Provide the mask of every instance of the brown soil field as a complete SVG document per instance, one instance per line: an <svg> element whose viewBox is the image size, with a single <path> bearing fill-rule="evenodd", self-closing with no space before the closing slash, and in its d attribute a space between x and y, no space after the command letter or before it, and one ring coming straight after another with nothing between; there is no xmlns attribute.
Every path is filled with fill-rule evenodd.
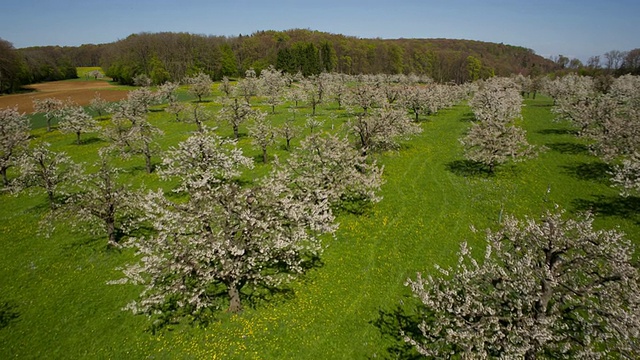
<svg viewBox="0 0 640 360"><path fill-rule="evenodd" d="M120 100L126 98L128 91L124 90L117 90L115 86L104 80L90 80L88 81L58 81L36 84L25 86L25 88L33 90L33 92L18 94L4 95L0 96L0 108L13 107L17 105L19 111L30 114L34 112L33 107L33 99L56 98L64 101L68 99L79 105L88 105L98 92L104 100L111 102Z"/></svg>

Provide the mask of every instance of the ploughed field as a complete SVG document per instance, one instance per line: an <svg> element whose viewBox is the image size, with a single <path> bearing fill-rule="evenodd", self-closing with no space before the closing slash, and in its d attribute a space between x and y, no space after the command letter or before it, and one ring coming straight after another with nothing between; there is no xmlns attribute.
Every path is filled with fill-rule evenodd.
<svg viewBox="0 0 640 360"><path fill-rule="evenodd" d="M89 80L79 79L77 80L65 80L29 85L24 88L30 92L16 94L4 95L0 96L0 108L12 107L17 106L20 112L29 114L33 113L33 101L36 99L55 98L63 101L70 100L79 105L88 105L98 92L102 99L110 102L124 99L127 95L127 91L105 80Z"/></svg>

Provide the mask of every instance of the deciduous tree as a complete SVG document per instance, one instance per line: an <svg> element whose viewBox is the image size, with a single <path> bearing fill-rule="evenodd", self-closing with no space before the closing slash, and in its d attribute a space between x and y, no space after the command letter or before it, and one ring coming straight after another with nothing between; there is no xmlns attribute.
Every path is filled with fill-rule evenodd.
<svg viewBox="0 0 640 360"><path fill-rule="evenodd" d="M219 119L230 124L233 128L234 136L237 140L239 137L239 126L246 121L252 116L253 112L249 104L239 102L237 98L233 99L228 99L224 101L223 106L219 113Z"/></svg>
<svg viewBox="0 0 640 360"><path fill-rule="evenodd" d="M184 113L185 115L183 119L185 122L194 123L196 124L200 132L204 131L204 122L208 121L212 118L212 114L198 103L185 106ZM176 118L178 115L176 112ZM172 108L175 109L175 107Z"/></svg>
<svg viewBox="0 0 640 360"><path fill-rule="evenodd" d="M238 80L238 81L235 87L236 95L244 98L247 105L249 104L252 97L257 95L259 90L258 79L255 70L252 68L245 72L245 78Z"/></svg>
<svg viewBox="0 0 640 360"><path fill-rule="evenodd" d="M98 169L97 172L80 177L77 184L79 188L66 202L61 212L68 215L67 219L72 219L74 225L81 223L88 225L92 232L106 234L109 247L117 247L119 241L118 232L122 230L123 218L135 213L136 208L141 200L138 195L127 186L119 183L118 177L121 170L112 166L105 151L101 151L100 159L96 165Z"/></svg>
<svg viewBox="0 0 640 360"><path fill-rule="evenodd" d="M385 98L382 92L374 85L366 83L362 83L352 87L351 87L345 100L348 105L362 108L364 115L367 115L370 109L376 106L384 106Z"/></svg>
<svg viewBox="0 0 640 360"><path fill-rule="evenodd" d="M483 88L476 92L470 103L476 119L466 135L460 140L465 149L465 157L469 160L483 164L488 167L489 172L493 172L496 166L510 160L516 161L528 158L534 154L534 148L527 142L525 130L515 125L515 120L520 118L522 99L515 84L506 79L495 79L485 83Z"/></svg>
<svg viewBox="0 0 640 360"><path fill-rule="evenodd" d="M198 102L202 102L202 98L208 96L212 93L212 88L213 82L210 77L210 76L202 72L201 72L192 77L186 77L183 82L189 85L189 93L197 97L198 98Z"/></svg>
<svg viewBox="0 0 640 360"><path fill-rule="evenodd" d="M28 119L25 115L18 112L18 107L8 108L0 109L0 172L5 187L9 186L9 180L7 174L8 169L14 165L21 154L27 148L29 140L30 123Z"/></svg>
<svg viewBox="0 0 640 360"><path fill-rule="evenodd" d="M169 103L169 105L176 103L178 99L176 93L179 87L179 83L170 82L166 82L158 87L157 92L157 97L160 102L165 102L165 101Z"/></svg>
<svg viewBox="0 0 640 360"><path fill-rule="evenodd" d="M377 194L383 182L382 177L383 169L352 146L347 138L325 133L313 133L303 140L298 148L294 149L289 157L282 163L276 161L274 178L278 178L280 182L287 184L296 192L300 192L300 197L308 198L312 201L319 201L326 198L333 207L346 207L354 205L359 206L363 203L377 202L381 199Z"/></svg>
<svg viewBox="0 0 640 360"><path fill-rule="evenodd" d="M227 293L229 311L238 313L242 308L242 293L248 285L257 290L263 286L276 286L304 271L306 263L319 255L322 249L318 234L334 231L333 220L325 202L311 204L299 201L291 195L287 185L268 179L261 181L257 187L241 188L236 181L244 169L252 166L252 161L244 156L234 140L225 140L211 133L197 133L168 152L163 162L162 176L180 180L176 190L186 196L179 202L170 201L161 191L149 193L143 203L145 218L155 230L151 236L132 239L127 245L138 249L142 256L139 263L126 268L124 281L145 285L139 300L131 303L128 308L139 313L155 314L171 312L172 308L196 316L220 306L220 291Z"/></svg>
<svg viewBox="0 0 640 360"><path fill-rule="evenodd" d="M259 111L260 112L255 112L253 124L248 127L249 136L252 138L252 144L257 147L262 151L262 155L263 163L267 164L268 160L267 151L268 147L275 143L276 130L267 118L267 114Z"/></svg>
<svg viewBox="0 0 640 360"><path fill-rule="evenodd" d="M41 188L46 191L51 209L56 209L59 204L59 197L67 195L68 193L67 187L81 178L81 168L64 152L54 152L49 149L50 144L46 143L43 142L20 157L18 164L19 171L19 175L13 183L14 191L20 191L32 188Z"/></svg>
<svg viewBox="0 0 640 360"><path fill-rule="evenodd" d="M33 99L33 105L35 112L43 113L47 123L47 132L51 131L52 120L59 117L61 115L61 111L64 107L64 104L61 100L53 98L47 98L43 99Z"/></svg>
<svg viewBox="0 0 640 360"><path fill-rule="evenodd" d="M300 132L300 128L295 125L295 119L287 119L277 131L277 132L285 141L285 147L287 151L291 151L291 140L297 136Z"/></svg>
<svg viewBox="0 0 640 360"><path fill-rule="evenodd" d="M83 107L75 106L65 109L59 124L60 131L64 133L72 133L76 135L76 144L80 146L80 138L82 133L85 133L97 131L99 127L96 120L89 114L85 111Z"/></svg>
<svg viewBox="0 0 640 360"><path fill-rule="evenodd" d="M271 107L272 113L275 113L275 106L282 103L282 95L285 85L285 80L281 71L277 70L271 65L269 68L262 70L259 76L261 93L267 98L267 102Z"/></svg>
<svg viewBox="0 0 640 360"><path fill-rule="evenodd" d="M522 221L508 216L497 231L488 231L486 249L483 261L476 261L466 243L462 243L457 264L452 268L437 268L437 275L425 277L419 273L416 279L408 279L406 283L422 303L421 336L405 336L405 340L414 346L423 355L436 358L511 358L528 359L637 358L640 353L640 345L637 334L640 329L640 275L633 259L634 248L621 232L614 230L594 230L592 216L588 214L575 219L568 219L560 212L546 212L539 221L528 218Z"/></svg>
<svg viewBox="0 0 640 360"><path fill-rule="evenodd" d="M89 105L90 109L98 113L98 117L102 117L104 111L106 113L109 107L107 101L102 98L99 92L96 92L94 96L91 100Z"/></svg>
<svg viewBox="0 0 640 360"><path fill-rule="evenodd" d="M357 138L358 146L363 152L388 150L398 148L400 140L405 139L411 136L422 132L422 128L417 124L411 121L404 109L394 109L390 107L386 107L377 109L368 114L357 114L355 119L351 120L348 124L349 129Z"/></svg>

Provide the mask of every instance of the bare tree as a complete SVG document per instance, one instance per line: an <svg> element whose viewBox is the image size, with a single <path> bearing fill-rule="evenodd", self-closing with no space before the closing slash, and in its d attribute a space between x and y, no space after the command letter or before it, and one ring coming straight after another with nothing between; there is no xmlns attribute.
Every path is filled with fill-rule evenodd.
<svg viewBox="0 0 640 360"><path fill-rule="evenodd" d="M626 54L627 53L616 50L612 50L604 54L605 60L605 67L609 70L613 71L619 69L624 61L624 56L625 58Z"/></svg>
<svg viewBox="0 0 640 360"><path fill-rule="evenodd" d="M436 358L516 358L520 359L557 358L637 358L640 354L640 345L637 334L640 328L640 275L633 259L634 249L622 233L614 230L593 230L593 216L587 214L577 219L566 219L561 212L546 212L539 221L528 219L523 221L507 216L499 231L487 231L487 244L483 262L475 261L466 243L462 243L456 267L446 269L437 267L437 275L424 277L419 272L416 280L408 279L406 283L422 303L421 337L405 335L405 340L414 346L423 355Z"/></svg>
<svg viewBox="0 0 640 360"><path fill-rule="evenodd" d="M22 152L28 148L30 125L29 120L24 114L20 114L17 107L0 109L0 172L5 187L9 186L9 180L7 174L8 169L14 165Z"/></svg>

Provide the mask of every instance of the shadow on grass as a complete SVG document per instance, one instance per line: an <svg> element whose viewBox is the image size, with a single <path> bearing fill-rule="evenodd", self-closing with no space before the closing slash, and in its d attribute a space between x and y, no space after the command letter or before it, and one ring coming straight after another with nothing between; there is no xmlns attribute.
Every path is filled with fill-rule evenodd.
<svg viewBox="0 0 640 360"><path fill-rule="evenodd" d="M495 175L487 166L481 163L475 161L467 160L456 160L446 164L447 171L448 170L456 175L466 177L491 177Z"/></svg>
<svg viewBox="0 0 640 360"><path fill-rule="evenodd" d="M578 135L578 131L571 129L543 129L538 131L537 132L537 133L545 135L573 135L577 136Z"/></svg>
<svg viewBox="0 0 640 360"><path fill-rule="evenodd" d="M351 214L355 215L364 216L372 213L373 207L373 203L369 199L361 197L350 197L348 198L343 198L339 203L332 207L332 209L336 215L345 214Z"/></svg>
<svg viewBox="0 0 640 360"><path fill-rule="evenodd" d="M537 107L550 108L554 106L552 103L536 103L532 104L528 104L525 106L532 107ZM533 100L535 100L534 98Z"/></svg>
<svg viewBox="0 0 640 360"><path fill-rule="evenodd" d="M473 122L477 119L475 119L475 115L471 112L470 112L463 114L461 118L460 119L461 122Z"/></svg>
<svg viewBox="0 0 640 360"><path fill-rule="evenodd" d="M91 137L89 138L84 138L80 140L80 144L78 145L87 145L97 143L105 142L105 140L101 138L97 137ZM76 144L76 142L73 143Z"/></svg>
<svg viewBox="0 0 640 360"><path fill-rule="evenodd" d="M403 306L399 305L395 309L388 311L382 310L378 310L378 318L369 322L378 329L382 337L388 345L386 348L386 354L381 358L390 359L422 359L423 357L415 350L413 346L404 341L404 335L414 339L420 339L422 334L418 326L421 322L419 316L406 310Z"/></svg>
<svg viewBox="0 0 640 360"><path fill-rule="evenodd" d="M8 301L0 301L0 330L8 326L19 318L21 314L17 310L17 305L12 302Z"/></svg>
<svg viewBox="0 0 640 360"><path fill-rule="evenodd" d="M590 211L596 214L606 216L615 216L631 220L640 225L640 198L636 197L608 196L602 195L598 195L591 199L575 199L573 202L573 206L579 211Z"/></svg>
<svg viewBox="0 0 640 360"><path fill-rule="evenodd" d="M212 306L196 309L189 305L179 306L177 297L170 297L161 305L155 309L160 311L153 316L154 320L144 331L155 334L159 332L172 331L177 327L183 325L195 327L206 327L211 324L234 314L228 311L230 301L227 287L219 281L214 281L205 290L207 299ZM267 304L277 304L289 301L295 298L295 292L292 287L286 284L277 286L270 286L262 283L255 285L251 283L245 283L240 290L240 295L242 307L254 309L259 308ZM324 266L319 256L310 256L301 265L303 272L316 268ZM269 270L274 274L290 273L284 264L276 264Z"/></svg>
<svg viewBox="0 0 640 360"><path fill-rule="evenodd" d="M582 144L578 144L569 142L559 142L555 143L549 143L545 145L552 150L563 154L580 155L584 155L589 154L589 150L588 146Z"/></svg>
<svg viewBox="0 0 640 360"><path fill-rule="evenodd" d="M565 172L575 178L582 180L593 181L603 183L608 183L612 169L610 165L602 162L582 162L574 165L570 165L562 166Z"/></svg>
<svg viewBox="0 0 640 360"><path fill-rule="evenodd" d="M104 237L96 236L89 236L82 238L78 239L78 240L66 245L62 247L63 253L67 253L70 251L74 252L88 247L95 247L98 243L103 242L104 244L104 248L108 250L107 243L107 239L106 234Z"/></svg>

